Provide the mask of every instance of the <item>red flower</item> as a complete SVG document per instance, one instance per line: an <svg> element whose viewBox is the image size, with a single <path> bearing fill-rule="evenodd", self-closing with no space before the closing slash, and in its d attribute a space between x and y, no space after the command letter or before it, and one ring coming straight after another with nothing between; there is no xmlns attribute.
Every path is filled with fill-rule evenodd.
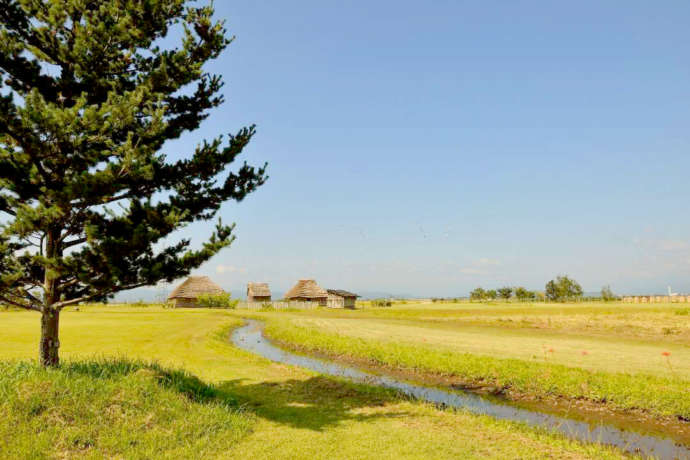
<svg viewBox="0 0 690 460"><path fill-rule="evenodd" d="M585 356L589 354L589 352L585 350L584 350L580 353L584 356Z"/></svg>
<svg viewBox="0 0 690 460"><path fill-rule="evenodd" d="M553 348L549 348L548 351L548 352L553 353L554 353L554 349Z"/></svg>
<svg viewBox="0 0 690 460"><path fill-rule="evenodd" d="M662 356L668 357L672 354L671 353L667 351L663 351L662 353L661 351Z"/></svg>

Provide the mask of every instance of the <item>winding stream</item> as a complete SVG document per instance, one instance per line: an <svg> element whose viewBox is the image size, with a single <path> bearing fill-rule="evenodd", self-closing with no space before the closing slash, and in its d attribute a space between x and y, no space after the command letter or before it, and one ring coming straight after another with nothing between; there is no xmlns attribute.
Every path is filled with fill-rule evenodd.
<svg viewBox="0 0 690 460"><path fill-rule="evenodd" d="M324 360L301 356L274 346L263 334L262 322L248 319L248 324L235 330L232 335L232 343L241 349L258 354L273 361L301 367L327 375L345 378L351 381L393 389L411 397L444 406L465 409L473 413L491 416L500 419L520 422L563 434L567 437L587 442L594 442L615 446L629 453L665 460L682 459L690 459L690 447L676 444L673 440L624 430L610 425L589 423L494 402L479 395L458 391L451 391L409 383L384 375L377 375Z"/></svg>

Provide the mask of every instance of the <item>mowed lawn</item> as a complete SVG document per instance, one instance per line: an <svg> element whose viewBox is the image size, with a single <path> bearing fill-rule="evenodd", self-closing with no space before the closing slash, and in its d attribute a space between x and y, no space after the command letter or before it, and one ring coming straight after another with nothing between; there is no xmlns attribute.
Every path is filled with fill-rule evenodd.
<svg viewBox="0 0 690 460"><path fill-rule="evenodd" d="M248 417L249 426L242 438L217 436L228 443L217 447L212 456L220 458L555 458L620 458L620 454L608 448L581 444L511 423L501 422L459 411L439 410L427 404L407 400L387 391L356 385L287 366L273 363L232 347L227 340L229 331L242 321L227 312L208 310L168 310L160 308L116 307L83 307L80 312L66 311L61 317L61 352L66 361L110 356L156 360L165 366L181 367L220 389L227 398L236 399ZM35 360L38 338L39 316L28 312L0 312L0 360ZM77 456L98 457L112 452L100 450L97 443L84 446ZM63 424L59 432L69 431L70 425L80 422L52 412L49 418ZM1 427L6 421L0 421L0 433L6 433L7 439L1 440L0 446L19 442L11 437L12 427ZM146 458L157 457L155 452L138 452L130 446L127 456ZM29 389L23 387L16 390L24 396ZM107 423L108 414L96 418ZM40 392L31 398L41 400Z"/></svg>

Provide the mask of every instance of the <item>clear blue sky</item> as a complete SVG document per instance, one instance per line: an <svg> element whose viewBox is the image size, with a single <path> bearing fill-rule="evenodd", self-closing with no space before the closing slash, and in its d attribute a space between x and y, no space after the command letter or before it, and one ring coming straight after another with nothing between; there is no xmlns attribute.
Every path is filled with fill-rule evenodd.
<svg viewBox="0 0 690 460"><path fill-rule="evenodd" d="M690 292L690 129L690 3L686 1L387 1L241 1L216 1L217 14L238 39L208 70L224 75L227 101L198 131L170 146L171 158L189 152L198 141L256 122L259 132L241 159L256 164L268 161L270 181L240 204L228 203L221 211L224 221L237 222L237 241L199 270L230 290L242 289L247 281L268 281L277 292L290 287L298 278L313 277L324 287L430 296L466 295L475 286L521 285L539 290L556 274L570 274L589 292L608 284L618 293L664 292L669 283L675 291ZM210 232L203 224L181 232L199 239Z"/></svg>

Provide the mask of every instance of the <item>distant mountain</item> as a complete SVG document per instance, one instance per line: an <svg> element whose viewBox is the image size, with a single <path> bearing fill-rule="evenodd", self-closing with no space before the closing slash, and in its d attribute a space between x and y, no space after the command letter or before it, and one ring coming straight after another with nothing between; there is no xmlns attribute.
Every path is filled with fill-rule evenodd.
<svg viewBox="0 0 690 460"><path fill-rule="evenodd" d="M168 295L172 292L172 288L144 287L122 292L115 295L114 299L109 302L114 303L128 303L141 302L150 303L157 302L155 303L163 302L167 299Z"/></svg>
<svg viewBox="0 0 690 460"><path fill-rule="evenodd" d="M396 293L388 291L353 291L357 294L360 295L362 299L366 300L367 299L394 298L400 299L415 298L417 297L407 294Z"/></svg>

